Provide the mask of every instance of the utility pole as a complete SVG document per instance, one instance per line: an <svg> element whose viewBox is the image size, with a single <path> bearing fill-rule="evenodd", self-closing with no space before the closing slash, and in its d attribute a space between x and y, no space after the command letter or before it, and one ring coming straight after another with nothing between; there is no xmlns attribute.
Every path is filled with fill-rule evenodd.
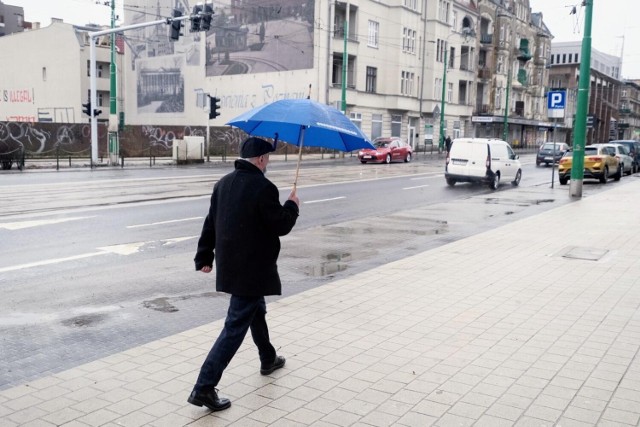
<svg viewBox="0 0 640 427"><path fill-rule="evenodd" d="M343 60L342 75L341 109L344 115L346 113L346 86L348 59L347 47L348 21L348 8L347 13L345 20L343 32Z"/></svg>
<svg viewBox="0 0 640 427"><path fill-rule="evenodd" d="M438 146L438 153L442 152L444 148L445 132L445 105L446 83L446 78L448 59L448 53L449 47L447 43L444 50L444 62L442 82L441 95L440 120L440 134ZM449 38L447 37L447 41L448 43Z"/></svg>
<svg viewBox="0 0 640 427"><path fill-rule="evenodd" d="M574 127L573 150L570 185L570 197L582 198L582 192L584 173L584 147L586 140L586 126L589 92L590 87L591 43L592 11L594 0L584 0L585 10L585 16L584 35L581 50L581 58L577 105Z"/></svg>
<svg viewBox="0 0 640 427"><path fill-rule="evenodd" d="M509 104L509 94L512 82L512 75L513 71L510 63L508 70L508 75L506 93L505 108L503 124L503 140L508 142L508 126Z"/></svg>
<svg viewBox="0 0 640 427"><path fill-rule="evenodd" d="M112 32L110 35L110 109L108 131L108 147L110 164L114 165L118 163L119 153L118 123L117 108L117 95L116 91L117 85L117 79L115 55L115 48L116 34ZM115 0L111 0L111 30L115 29Z"/></svg>

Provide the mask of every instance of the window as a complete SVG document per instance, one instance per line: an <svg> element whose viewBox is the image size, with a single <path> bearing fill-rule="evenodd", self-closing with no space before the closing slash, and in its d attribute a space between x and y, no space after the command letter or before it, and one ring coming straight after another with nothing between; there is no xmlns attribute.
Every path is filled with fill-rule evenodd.
<svg viewBox="0 0 640 427"><path fill-rule="evenodd" d="M375 21L370 20L369 23L368 42L368 46L373 47L378 47L379 29L379 23Z"/></svg>
<svg viewBox="0 0 640 427"><path fill-rule="evenodd" d="M447 86L447 102L452 102L453 98L453 83L448 83Z"/></svg>
<svg viewBox="0 0 640 427"><path fill-rule="evenodd" d="M439 0L439 12L438 16L439 20L445 23L449 23L450 3L450 1L444 0Z"/></svg>
<svg viewBox="0 0 640 427"><path fill-rule="evenodd" d="M413 90L415 74L407 71L401 71L401 85L400 92L402 95L406 95L410 96L413 94Z"/></svg>
<svg viewBox="0 0 640 427"><path fill-rule="evenodd" d="M98 106L103 106L103 94L104 93L100 92L97 94L98 100Z"/></svg>
<svg viewBox="0 0 640 427"><path fill-rule="evenodd" d="M454 31L457 31L457 11L453 11L452 14L452 27Z"/></svg>
<svg viewBox="0 0 640 427"><path fill-rule="evenodd" d="M377 73L377 68L373 67L366 67L366 92L373 93L377 92L376 91Z"/></svg>
<svg viewBox="0 0 640 427"><path fill-rule="evenodd" d="M502 88L497 88L495 92L495 96L494 100L495 108L500 108L502 103L501 98L502 100Z"/></svg>
<svg viewBox="0 0 640 427"><path fill-rule="evenodd" d="M382 114L372 114L372 127L371 138L372 140L378 137L382 136Z"/></svg>
<svg viewBox="0 0 640 427"><path fill-rule="evenodd" d="M504 66L504 59L502 55L500 55L499 57L498 55L497 68L497 73L501 74L505 71L503 70Z"/></svg>
<svg viewBox="0 0 640 427"><path fill-rule="evenodd" d="M402 116L403 115L392 115L391 118L391 136L399 137L401 136Z"/></svg>
<svg viewBox="0 0 640 427"><path fill-rule="evenodd" d="M443 86L441 78L435 78L434 83L434 94L433 98L436 100L440 101L442 98L442 93L441 95L442 90L442 86Z"/></svg>
<svg viewBox="0 0 640 427"><path fill-rule="evenodd" d="M42 80L45 81L46 81L47 77L47 74L46 67L42 67Z"/></svg>
<svg viewBox="0 0 640 427"><path fill-rule="evenodd" d="M350 118L351 122L355 125L360 129L361 129L362 119L362 113L352 112L350 114Z"/></svg>
<svg viewBox="0 0 640 427"><path fill-rule="evenodd" d="M448 63L449 61L448 67L451 68L455 68L455 47L451 47L450 49L449 58Z"/></svg>
<svg viewBox="0 0 640 427"><path fill-rule="evenodd" d="M566 62L566 54L562 54L562 64L565 64Z"/></svg>
<svg viewBox="0 0 640 427"><path fill-rule="evenodd" d="M402 48L403 52L415 53L416 39L416 31L405 27L403 30L403 41Z"/></svg>
<svg viewBox="0 0 640 427"><path fill-rule="evenodd" d="M97 77L100 78L102 77L102 68L103 70L102 64L98 64L97 67Z"/></svg>
<svg viewBox="0 0 640 427"><path fill-rule="evenodd" d="M444 63L444 55L446 48L447 50L447 45L445 41L443 40L438 39L436 45L437 49L436 54L436 61L439 62Z"/></svg>
<svg viewBox="0 0 640 427"><path fill-rule="evenodd" d="M403 5L408 8L412 10L417 10L417 0L403 0Z"/></svg>

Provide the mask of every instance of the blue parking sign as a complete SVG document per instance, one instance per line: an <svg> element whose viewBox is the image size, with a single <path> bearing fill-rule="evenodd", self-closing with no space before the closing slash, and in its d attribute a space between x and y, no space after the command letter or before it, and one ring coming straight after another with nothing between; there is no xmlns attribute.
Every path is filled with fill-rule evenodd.
<svg viewBox="0 0 640 427"><path fill-rule="evenodd" d="M566 92L562 90L563 91L552 91L548 92L547 98L548 102L547 108L551 110L552 109L564 109L565 107L566 96Z"/></svg>
<svg viewBox="0 0 640 427"><path fill-rule="evenodd" d="M566 97L566 90L556 90L554 91L549 91L547 95L547 112L549 118L564 118L565 111Z"/></svg>

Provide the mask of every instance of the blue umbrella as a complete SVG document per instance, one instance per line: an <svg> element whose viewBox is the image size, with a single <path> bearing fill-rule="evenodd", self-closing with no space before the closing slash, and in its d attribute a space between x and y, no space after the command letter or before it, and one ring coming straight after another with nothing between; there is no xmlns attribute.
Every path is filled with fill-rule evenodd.
<svg viewBox="0 0 640 427"><path fill-rule="evenodd" d="M341 112L335 108L309 99L284 99L257 107L240 115L226 123L241 129L250 135L284 141L299 146L298 167L294 184L296 186L303 145L348 151L364 148L374 149L367 136Z"/></svg>

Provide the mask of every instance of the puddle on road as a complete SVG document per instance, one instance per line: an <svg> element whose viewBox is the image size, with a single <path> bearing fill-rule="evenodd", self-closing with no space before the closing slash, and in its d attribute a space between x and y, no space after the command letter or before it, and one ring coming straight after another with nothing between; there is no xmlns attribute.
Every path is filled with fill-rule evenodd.
<svg viewBox="0 0 640 427"><path fill-rule="evenodd" d="M61 322L64 326L71 327L84 327L95 326L96 324L101 322L107 317L106 314L99 314L87 314L81 315L66 319Z"/></svg>

